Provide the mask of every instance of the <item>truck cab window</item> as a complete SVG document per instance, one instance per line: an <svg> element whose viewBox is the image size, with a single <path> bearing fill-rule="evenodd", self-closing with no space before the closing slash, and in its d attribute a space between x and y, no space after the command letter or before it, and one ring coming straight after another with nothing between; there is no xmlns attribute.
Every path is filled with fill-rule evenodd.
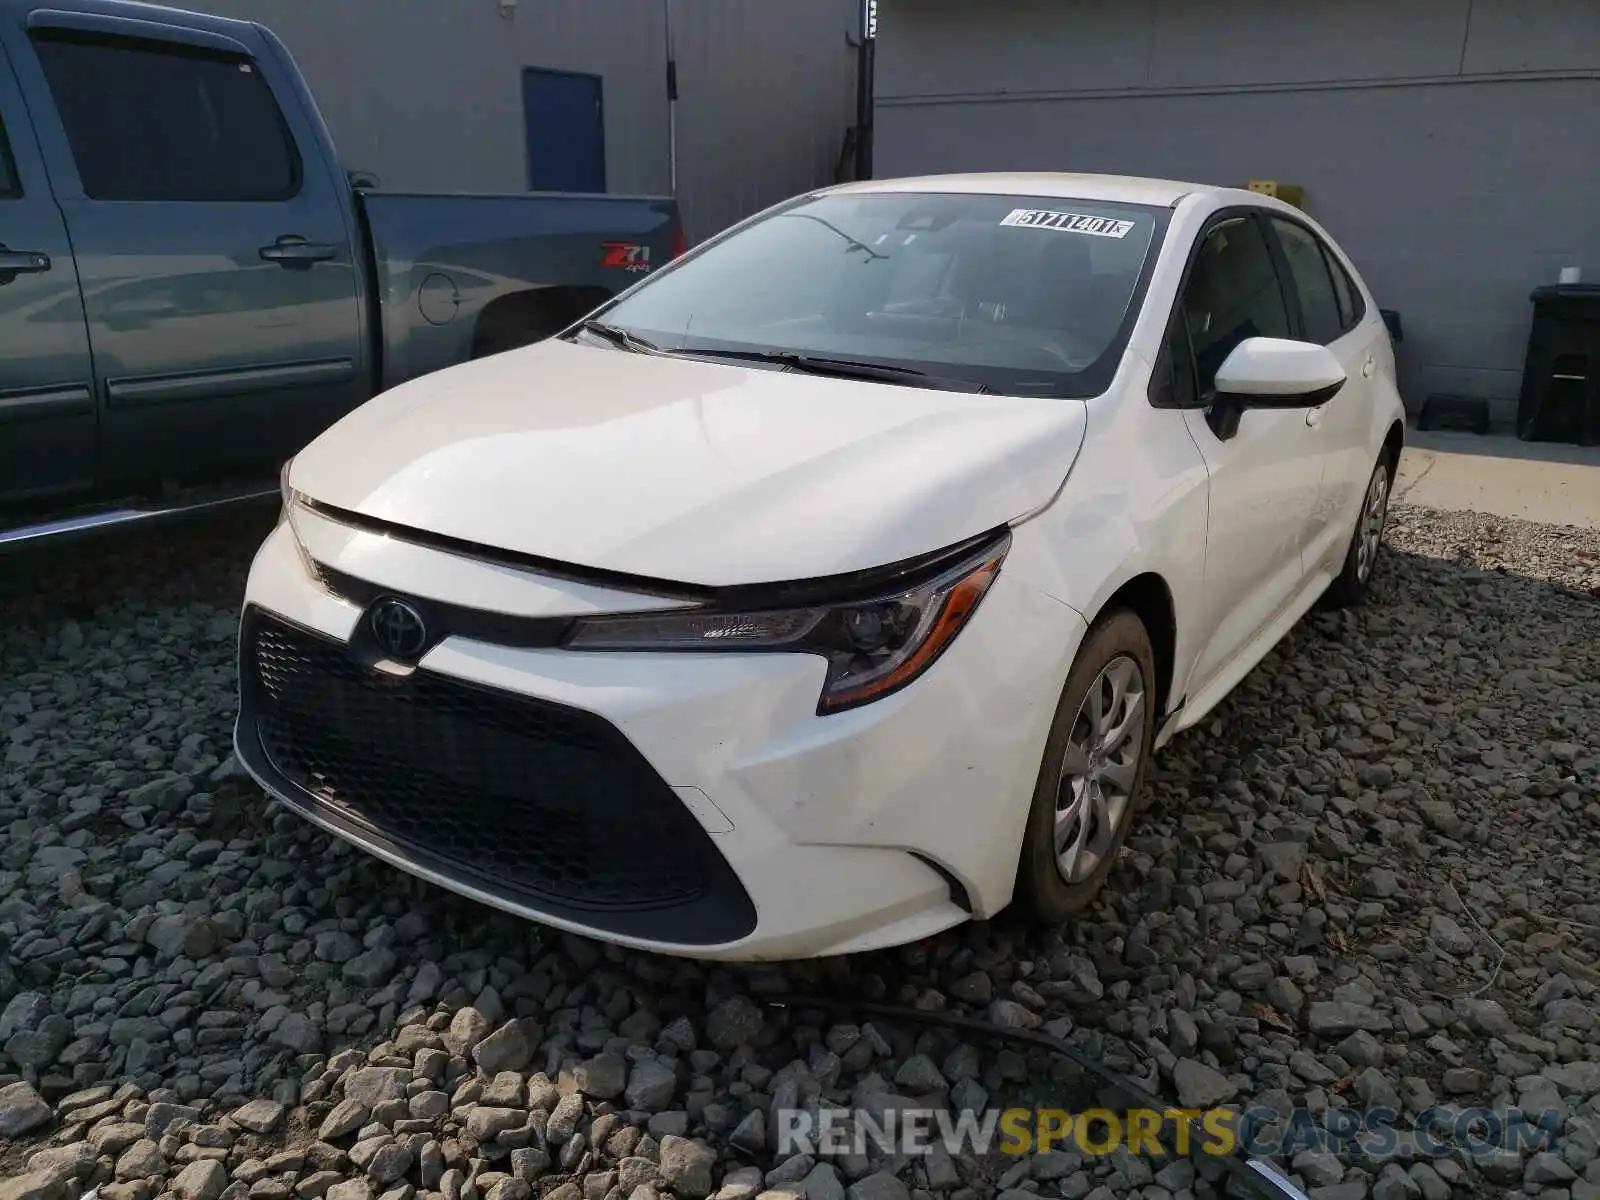
<svg viewBox="0 0 1600 1200"><path fill-rule="evenodd" d="M4 124L0 121L0 199L16 199L23 195L20 179Z"/></svg>
<svg viewBox="0 0 1600 1200"><path fill-rule="evenodd" d="M87 198L118 201L281 201L292 197L299 189L300 163L288 130L267 83L251 60L184 45L50 32L35 35L34 44L59 111Z"/></svg>

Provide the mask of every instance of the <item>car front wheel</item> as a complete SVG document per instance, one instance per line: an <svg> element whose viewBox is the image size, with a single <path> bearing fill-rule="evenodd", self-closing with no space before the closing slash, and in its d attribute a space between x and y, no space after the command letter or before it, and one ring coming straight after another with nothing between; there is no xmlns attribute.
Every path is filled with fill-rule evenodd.
<svg viewBox="0 0 1600 1200"><path fill-rule="evenodd" d="M1132 612L1118 611L1100 619L1089 631L1064 688L1047 743L1024 840L1017 883L1017 901L1037 920L1054 923L1081 913L1092 903L1111 871L1139 805L1146 766L1154 734L1158 703L1153 649L1143 623Z"/></svg>

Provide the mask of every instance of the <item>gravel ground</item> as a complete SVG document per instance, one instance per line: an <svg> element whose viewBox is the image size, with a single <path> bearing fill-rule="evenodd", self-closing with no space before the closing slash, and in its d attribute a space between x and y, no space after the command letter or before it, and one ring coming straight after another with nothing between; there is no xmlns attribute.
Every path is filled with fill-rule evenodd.
<svg viewBox="0 0 1600 1200"><path fill-rule="evenodd" d="M1203 1197L1217 1194L1215 1162L1056 1153L1012 1160L774 1155L765 1118L775 1105L902 1095L973 1107L993 1099L1082 1102L1090 1093L1062 1063L889 1021L856 1026L762 1004L782 988L822 990L957 1011L1067 1035L1172 1096L1312 1115L1371 1104L1438 1118L1439 1105L1550 1115L1555 1142L1475 1159L1449 1147L1289 1152L1281 1160L1322 1200L1538 1195L1553 1200L1600 1197L1600 534L1413 509L1395 511L1375 598L1359 613L1310 617L1209 722L1160 756L1147 812L1098 911L1057 935L1028 932L1002 919L891 953L739 971L622 952L505 919L399 874L267 806L230 763L235 607L261 524L247 521L7 567L0 617L0 1185L0 1200L73 1200L94 1185L105 1200L496 1200L767 1196L883 1200L917 1196Z"/></svg>

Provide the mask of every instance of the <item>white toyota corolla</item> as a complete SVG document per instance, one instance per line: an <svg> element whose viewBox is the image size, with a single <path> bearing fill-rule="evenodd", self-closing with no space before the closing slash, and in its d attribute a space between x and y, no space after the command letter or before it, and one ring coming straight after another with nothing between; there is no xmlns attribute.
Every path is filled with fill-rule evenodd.
<svg viewBox="0 0 1600 1200"><path fill-rule="evenodd" d="M1105 882L1138 808L1145 764L1166 739L1202 720L1315 602L1357 602L1371 581L1404 426L1390 339L1371 294L1323 228L1294 207L1248 192L1157 180L1039 174L952 176L852 184L808 194L750 218L649 277L562 336L417 379L370 401L313 442L284 471L284 515L255 558L242 617L238 757L270 794L307 818L401 868L511 913L622 944L711 959L833 955L903 942L1018 904L1047 922L1080 914Z"/></svg>

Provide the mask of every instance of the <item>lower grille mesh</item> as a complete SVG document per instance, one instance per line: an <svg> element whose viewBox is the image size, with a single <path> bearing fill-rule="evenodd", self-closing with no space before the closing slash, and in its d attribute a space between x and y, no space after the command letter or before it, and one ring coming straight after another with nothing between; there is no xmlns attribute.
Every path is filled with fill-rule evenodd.
<svg viewBox="0 0 1600 1200"><path fill-rule="evenodd" d="M241 643L242 721L250 722L266 767L322 813L492 895L552 910L582 910L586 924L617 927L600 913L692 907L696 926L722 911L715 940L733 940L754 926L747 896L708 836L670 788L616 728L592 713L457 681L421 670L397 677L358 662L345 646L251 610L246 616ZM703 941L706 930L680 929L672 940Z"/></svg>

